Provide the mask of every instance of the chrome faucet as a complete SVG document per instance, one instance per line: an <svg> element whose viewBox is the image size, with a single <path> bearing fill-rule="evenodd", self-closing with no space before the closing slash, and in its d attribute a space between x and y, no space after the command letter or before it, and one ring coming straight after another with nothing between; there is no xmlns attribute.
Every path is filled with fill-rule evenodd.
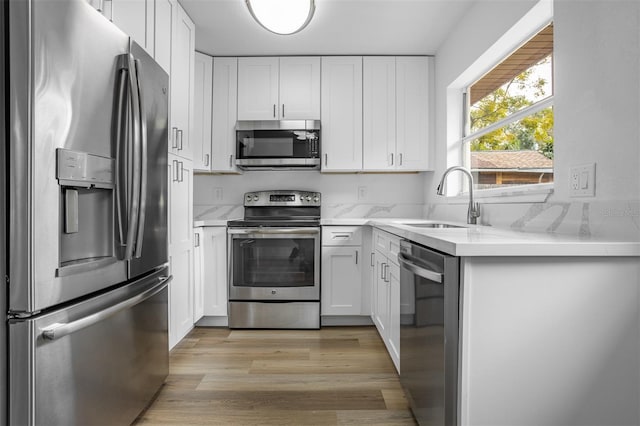
<svg viewBox="0 0 640 426"><path fill-rule="evenodd" d="M468 177L469 185L469 204L467 218L467 224L477 224L477 219L480 215L480 203L474 202L473 189L473 177L469 170L461 166L454 166L447 169L444 173L437 188L437 195L444 195L445 180L450 172L458 170L464 173Z"/></svg>

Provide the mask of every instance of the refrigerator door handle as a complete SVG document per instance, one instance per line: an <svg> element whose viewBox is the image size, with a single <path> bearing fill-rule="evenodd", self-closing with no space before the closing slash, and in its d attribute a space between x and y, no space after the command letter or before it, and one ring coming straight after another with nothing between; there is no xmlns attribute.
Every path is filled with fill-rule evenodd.
<svg viewBox="0 0 640 426"><path fill-rule="evenodd" d="M135 61L136 79L139 95L140 142L141 157L140 164L140 190L139 207L137 225L137 236L135 248L135 257L140 258L142 254L144 231L146 212L147 178L147 152L148 150L147 135L146 111L142 84L143 76L141 61L137 59Z"/></svg>
<svg viewBox="0 0 640 426"><path fill-rule="evenodd" d="M124 104L126 97L126 81L127 77L125 55L119 56L119 70L117 86L118 94L116 117L116 138L115 189L118 245L122 248L126 246L126 237L124 234L124 218L126 211L123 214L123 205L122 198L128 199L126 180L123 183L122 174L123 165L126 161L123 156L127 151L127 147L123 147L123 139L126 140L127 136L125 133L126 129L126 107Z"/></svg>
<svg viewBox="0 0 640 426"><path fill-rule="evenodd" d="M85 328L100 322L122 311L130 308L148 299L163 290L169 283L172 279L172 276L166 277L158 277L158 283L153 287L129 299L87 316L68 323L56 323L42 329L42 335L45 340L56 340L81 330Z"/></svg>
<svg viewBox="0 0 640 426"><path fill-rule="evenodd" d="M125 190L127 218L127 225L126 238L124 242L124 260L132 260L139 215L140 204L141 168L140 160L141 154L141 144L140 140L141 130L139 90L137 82L135 61L132 54L128 53L120 56L120 67L126 72L127 76L129 97L131 109L132 143L128 144L124 147L124 156L118 158L118 162L124 161L126 166L125 178L125 182L119 182L118 192L122 190L124 185ZM117 121L123 120L126 126L126 117L120 116ZM126 109L120 112L126 114ZM129 158L131 153L133 158Z"/></svg>

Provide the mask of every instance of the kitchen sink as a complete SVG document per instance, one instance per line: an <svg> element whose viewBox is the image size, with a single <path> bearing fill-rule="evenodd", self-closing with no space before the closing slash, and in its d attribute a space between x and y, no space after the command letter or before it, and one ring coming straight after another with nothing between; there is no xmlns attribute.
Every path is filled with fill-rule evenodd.
<svg viewBox="0 0 640 426"><path fill-rule="evenodd" d="M404 225L408 226L422 228L430 228L434 229L443 228L467 228L466 226L460 225L455 225L443 223L435 223L431 222L433 223L407 223Z"/></svg>

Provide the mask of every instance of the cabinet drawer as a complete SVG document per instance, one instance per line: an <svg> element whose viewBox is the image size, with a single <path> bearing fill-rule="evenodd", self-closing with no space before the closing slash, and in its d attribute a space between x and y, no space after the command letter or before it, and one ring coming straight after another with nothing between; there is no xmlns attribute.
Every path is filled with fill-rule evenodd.
<svg viewBox="0 0 640 426"><path fill-rule="evenodd" d="M362 242L362 228L359 226L324 226L322 232L322 246L360 246Z"/></svg>
<svg viewBox="0 0 640 426"><path fill-rule="evenodd" d="M374 249L378 251L388 258L393 263L397 264L397 257L399 250L399 245L401 238L397 236L381 230L375 228L373 235L373 245Z"/></svg>

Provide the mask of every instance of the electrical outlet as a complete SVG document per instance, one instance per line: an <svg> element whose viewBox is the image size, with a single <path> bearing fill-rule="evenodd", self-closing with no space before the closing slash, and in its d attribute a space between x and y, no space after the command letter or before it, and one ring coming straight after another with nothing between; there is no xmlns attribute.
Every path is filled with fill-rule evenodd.
<svg viewBox="0 0 640 426"><path fill-rule="evenodd" d="M214 199L217 201L221 201L223 198L223 188L219 187L214 187Z"/></svg>
<svg viewBox="0 0 640 426"><path fill-rule="evenodd" d="M359 186L358 189L358 200L362 200L366 199L367 195L367 187L365 186Z"/></svg>
<svg viewBox="0 0 640 426"><path fill-rule="evenodd" d="M569 187L570 185L570 197L591 197L595 196L595 163L594 163L571 167L570 172Z"/></svg>

